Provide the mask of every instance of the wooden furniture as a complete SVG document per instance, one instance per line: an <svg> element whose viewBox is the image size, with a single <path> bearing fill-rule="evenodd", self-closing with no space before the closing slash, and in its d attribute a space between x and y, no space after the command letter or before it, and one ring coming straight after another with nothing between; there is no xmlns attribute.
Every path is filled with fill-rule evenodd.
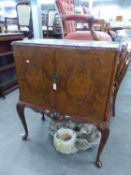
<svg viewBox="0 0 131 175"><path fill-rule="evenodd" d="M96 166L101 167L100 155L103 149L109 135L109 124L112 108L112 97L118 61L119 52L118 51L118 44L111 42L88 41L56 40L46 39L42 40L17 41L12 43L15 61L20 93L20 99L17 105L17 110L25 131L22 139L27 139L28 131L24 114L24 108L29 107L44 114L44 113L53 118L71 119L80 122L87 122L95 124L101 133L101 139L96 159Z"/></svg>
<svg viewBox="0 0 131 175"><path fill-rule="evenodd" d="M131 59L131 54L129 50L131 50L124 45L122 47L122 44L120 48L119 46L119 57L118 61L116 74L115 79L114 85L113 98L112 114L114 117L115 115L115 103L118 91L120 87L122 81L127 71L129 63L130 63Z"/></svg>
<svg viewBox="0 0 131 175"><path fill-rule="evenodd" d="M18 32L19 31L18 28L18 19L15 17L5 17L4 20L5 29L3 30L7 33L8 32L12 33L10 32Z"/></svg>
<svg viewBox="0 0 131 175"><path fill-rule="evenodd" d="M60 18L60 21L62 33L62 38L66 39L79 40L91 40L108 41L112 41L112 39L108 33L107 32L97 31L94 30L94 25L97 24L101 24L101 20L99 19L97 19L92 16L88 14L75 14L74 11L75 11L74 2L73 0L55 0L56 7ZM77 23L83 23L84 25L87 24L88 26L88 30L85 31L85 28L84 31L77 31L76 27L77 25Z"/></svg>
<svg viewBox="0 0 131 175"><path fill-rule="evenodd" d="M0 20L0 33L4 32L3 31L4 25L4 21L2 20Z"/></svg>
<svg viewBox="0 0 131 175"><path fill-rule="evenodd" d="M17 88L17 83L16 78L15 67L13 57L12 48L10 44L11 42L15 40L19 40L23 39L23 34L19 33L12 34L12 33L5 34L1 33L0 36L0 96L1 96L5 97L5 93L6 94L13 90Z"/></svg>
<svg viewBox="0 0 131 175"><path fill-rule="evenodd" d="M32 38L33 37L33 33L32 18L32 11L31 2L29 1L24 1L22 2L18 2L16 6L17 17L18 23L18 27L19 31L25 33L23 34L29 38Z"/></svg>

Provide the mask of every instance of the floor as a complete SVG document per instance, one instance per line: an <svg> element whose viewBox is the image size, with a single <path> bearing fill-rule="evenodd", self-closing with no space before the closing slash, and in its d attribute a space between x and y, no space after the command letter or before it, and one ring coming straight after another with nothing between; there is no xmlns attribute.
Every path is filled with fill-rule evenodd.
<svg viewBox="0 0 131 175"><path fill-rule="evenodd" d="M20 134L23 130L22 126L15 109L16 104L18 100L19 95L19 91L17 90L7 95L5 100L0 98L0 175L91 175L130 175L131 157L131 65L130 65L127 73L122 83L117 97L116 108L116 117L111 119L110 131L110 135L107 143L103 152L101 156L101 160L103 161L103 167L100 169L96 168L94 164L97 148L97 147L71 155L64 155L57 152L54 148L52 144L52 138L48 132L48 128L49 118L44 123L41 119L41 115L38 113L36 113L29 109L25 110L27 122L29 130L29 138L27 141L23 141L20 136Z"/></svg>

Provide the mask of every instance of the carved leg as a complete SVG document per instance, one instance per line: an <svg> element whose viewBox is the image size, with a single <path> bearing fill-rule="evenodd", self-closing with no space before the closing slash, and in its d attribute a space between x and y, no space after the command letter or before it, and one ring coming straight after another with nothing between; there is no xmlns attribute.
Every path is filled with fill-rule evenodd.
<svg viewBox="0 0 131 175"><path fill-rule="evenodd" d="M17 103L17 104L16 108L19 115L19 117L21 121L25 131L24 135L23 133L22 136L23 140L26 140L28 136L28 130L25 118L24 111L25 106L20 103Z"/></svg>
<svg viewBox="0 0 131 175"><path fill-rule="evenodd" d="M42 115L42 120L45 121L45 117L43 112Z"/></svg>
<svg viewBox="0 0 131 175"><path fill-rule="evenodd" d="M98 128L101 133L101 138L98 150L96 160L96 166L99 168L103 167L102 166L102 162L100 160L100 156L107 141L109 134L109 128L106 126L98 126Z"/></svg>

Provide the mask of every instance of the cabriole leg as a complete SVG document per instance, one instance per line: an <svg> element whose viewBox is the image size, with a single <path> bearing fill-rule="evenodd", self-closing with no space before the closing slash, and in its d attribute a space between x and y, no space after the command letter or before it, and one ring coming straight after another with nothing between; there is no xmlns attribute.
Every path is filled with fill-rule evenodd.
<svg viewBox="0 0 131 175"><path fill-rule="evenodd" d="M98 128L101 133L101 138L98 150L96 160L96 165L99 169L100 168L102 167L102 163L100 159L100 156L107 141L109 134L109 128L106 126L98 126Z"/></svg>
<svg viewBox="0 0 131 175"><path fill-rule="evenodd" d="M26 133L22 134L23 141L24 140L26 140L28 136L28 130L25 118L24 111L25 106L22 104L18 102L16 108L20 119L24 128L25 132Z"/></svg>

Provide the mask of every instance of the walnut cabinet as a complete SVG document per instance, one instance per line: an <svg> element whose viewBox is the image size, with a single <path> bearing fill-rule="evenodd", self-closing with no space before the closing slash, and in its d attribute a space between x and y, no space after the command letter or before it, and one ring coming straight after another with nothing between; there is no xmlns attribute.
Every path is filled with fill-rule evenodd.
<svg viewBox="0 0 131 175"><path fill-rule="evenodd" d="M111 42L100 42L94 41L90 42L80 41L59 40L47 39L38 40L18 41L12 43L15 61L20 93L20 98L17 106L17 110L25 130L24 139L26 139L28 135L28 130L24 114L24 108L29 107L42 113L47 113L51 118L53 112L55 117L68 116L69 119L81 122L87 122L95 124L101 133L101 139L96 159L96 166L101 167L100 155L109 135L109 122L111 115L112 97L117 64L118 64L118 44Z"/></svg>

